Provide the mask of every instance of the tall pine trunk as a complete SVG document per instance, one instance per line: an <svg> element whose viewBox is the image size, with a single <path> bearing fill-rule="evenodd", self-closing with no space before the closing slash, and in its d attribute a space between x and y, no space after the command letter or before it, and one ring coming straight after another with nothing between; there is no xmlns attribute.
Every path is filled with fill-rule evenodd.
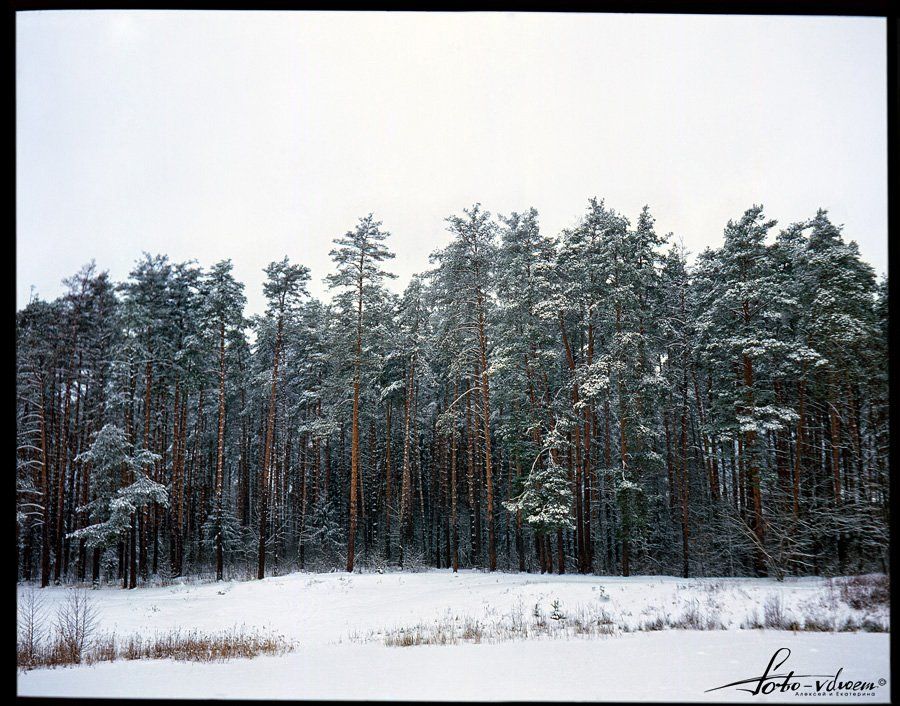
<svg viewBox="0 0 900 706"><path fill-rule="evenodd" d="M268 515L269 472L274 450L273 445L280 352L282 340L284 315L283 310L279 313L277 325L272 377L267 416L263 463L259 485L259 530L257 578L261 580L265 577L266 547L266 539Z"/></svg>
<svg viewBox="0 0 900 706"><path fill-rule="evenodd" d="M392 477L391 454L391 427L392 401L388 399L386 405L386 418L385 422L386 426L385 437L385 507L384 511L385 517L385 549L386 559L390 562L391 554L391 542L390 535L391 531Z"/></svg>
<svg viewBox="0 0 900 706"><path fill-rule="evenodd" d="M414 380L415 357L410 360L406 384L404 435L402 476L401 477L400 520L400 540L399 544L401 569L405 556L405 548L410 534L411 492L410 446L411 442L410 434Z"/></svg>
<svg viewBox="0 0 900 706"><path fill-rule="evenodd" d="M225 325L223 320L220 324L219 337L219 389L218 410L217 455L215 485L215 510L216 514L215 523L216 575L217 582L223 580L223 540L222 536L223 488L225 418L225 382L226 378L225 357Z"/></svg>
<svg viewBox="0 0 900 706"><path fill-rule="evenodd" d="M484 445L485 475L487 503L489 571L496 571L496 565L495 526L493 508L493 486L490 417L490 404L489 383L487 371L487 341L482 297L479 293L479 319L480 367L482 399L482 413L484 432Z"/></svg>

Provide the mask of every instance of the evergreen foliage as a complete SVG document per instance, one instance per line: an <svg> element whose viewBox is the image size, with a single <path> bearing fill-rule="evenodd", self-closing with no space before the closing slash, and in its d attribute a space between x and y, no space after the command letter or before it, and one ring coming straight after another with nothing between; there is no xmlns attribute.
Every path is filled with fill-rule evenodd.
<svg viewBox="0 0 900 706"><path fill-rule="evenodd" d="M130 588L158 574L178 575L253 567L257 576L294 570L418 565L615 574L747 575L832 574L888 570L889 498L888 313L886 277L880 280L824 210L780 229L758 204L725 225L723 243L690 259L671 235L660 235L648 206L633 221L593 198L577 224L557 235L544 234L534 208L496 218L478 204L447 219L449 244L432 255L432 270L413 276L400 296L386 289L389 234L370 213L334 242L331 302L308 297L309 269L285 258L266 267L266 313L246 319L244 294L228 259L205 269L145 253L123 283L115 284L91 262L66 281L67 293L50 303L35 298L17 314L16 499L18 577L49 582L117 580Z"/></svg>

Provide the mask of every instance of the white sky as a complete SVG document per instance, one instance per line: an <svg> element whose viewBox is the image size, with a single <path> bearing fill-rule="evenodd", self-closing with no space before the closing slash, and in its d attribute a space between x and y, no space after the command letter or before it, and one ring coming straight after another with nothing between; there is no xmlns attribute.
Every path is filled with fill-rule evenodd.
<svg viewBox="0 0 900 706"><path fill-rule="evenodd" d="M92 258L120 281L143 250L209 264L230 256L248 297L248 314L263 310L262 267L285 255L312 268L311 293L325 295L331 242L371 210L392 234L394 288L401 291L411 274L427 268L429 252L447 242L443 218L477 201L496 214L536 207L548 235L575 223L595 194L634 221L643 203L650 204L660 232L674 231L692 252L721 244L724 223L759 201L781 225L810 217L823 205L881 274L887 267L886 27L884 18L445 13L356 13L56 11L17 14L17 308L27 303L31 286L48 300L62 293L61 281Z"/></svg>

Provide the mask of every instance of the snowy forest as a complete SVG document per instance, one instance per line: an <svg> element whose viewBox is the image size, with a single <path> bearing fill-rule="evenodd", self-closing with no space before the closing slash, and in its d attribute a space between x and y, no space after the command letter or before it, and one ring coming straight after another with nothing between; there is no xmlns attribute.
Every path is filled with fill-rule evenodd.
<svg viewBox="0 0 900 706"><path fill-rule="evenodd" d="M689 259L674 236L659 234L647 206L633 220L592 198L577 226L554 235L541 232L537 210L496 217L478 204L446 219L449 243L430 255L431 269L411 278L400 295L388 288L392 254L388 229L370 213L333 241L329 302L309 296L310 269L285 257L265 268L266 313L246 316L244 290L227 259L208 268L145 253L122 283L91 262L65 281L66 294L50 302L36 297L16 314L16 481L18 578L41 584L93 581L130 588L171 577L261 578L296 571L413 570L424 567L616 575L745 576L832 575L888 570L889 515L887 286L823 209L805 221L781 227L756 205L727 223L718 244Z"/></svg>

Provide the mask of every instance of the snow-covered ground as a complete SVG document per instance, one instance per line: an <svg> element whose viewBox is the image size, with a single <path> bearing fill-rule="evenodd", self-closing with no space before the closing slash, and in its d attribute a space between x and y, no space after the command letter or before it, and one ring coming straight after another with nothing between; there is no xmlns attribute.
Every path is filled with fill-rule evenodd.
<svg viewBox="0 0 900 706"><path fill-rule="evenodd" d="M514 574L435 570L421 573L352 574L294 574L252 582L190 583L128 591L115 588L93 590L102 631L124 636L193 628L211 633L239 626L272 630L297 643L289 654L215 663L141 660L19 672L18 694L39 696L154 697L282 699L595 700L836 701L889 702L889 634L868 632L814 632L741 628L764 619L764 606L781 604L787 619L814 616L889 624L886 607L855 611L846 606L824 580L697 579ZM769 674L833 675L841 668L838 680L872 682L876 687L861 694L844 692L817 697L804 693L812 678L798 679L800 693L751 694L733 687L708 692L715 687L763 675L775 652L783 648L784 665ZM576 637L557 629L555 637L500 640L501 626L549 618L555 603L561 615L605 616L615 627L612 635ZM483 642L405 647L384 646L384 634L418 625L468 621L483 626ZM660 618L674 621L689 612L720 623L725 630L635 630ZM51 608L64 597L66 589L49 587L42 592Z"/></svg>

